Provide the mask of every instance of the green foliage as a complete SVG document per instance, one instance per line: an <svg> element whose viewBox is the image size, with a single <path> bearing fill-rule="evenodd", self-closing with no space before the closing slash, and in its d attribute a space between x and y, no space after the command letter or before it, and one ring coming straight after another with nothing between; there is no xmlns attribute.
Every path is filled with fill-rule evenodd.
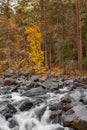
<svg viewBox="0 0 87 130"><path fill-rule="evenodd" d="M82 63L83 67L85 68L83 69L87 69L87 57L85 57L84 59L83 57Z"/></svg>
<svg viewBox="0 0 87 130"><path fill-rule="evenodd" d="M69 43L65 42L64 44L63 42L63 45L61 49L61 62L62 64L67 62L68 61L73 59L73 56L72 49Z"/></svg>

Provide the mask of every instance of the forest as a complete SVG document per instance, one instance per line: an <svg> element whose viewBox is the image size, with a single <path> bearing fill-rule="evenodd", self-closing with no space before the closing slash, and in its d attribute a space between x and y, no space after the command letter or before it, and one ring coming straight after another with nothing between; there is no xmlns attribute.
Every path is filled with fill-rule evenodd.
<svg viewBox="0 0 87 130"><path fill-rule="evenodd" d="M57 71L60 73L69 73L69 71L72 73L82 73L87 71L87 0L39 0L0 0L0 72L2 72L8 70L34 70L35 72L39 72L43 73L44 71L51 70Z"/></svg>

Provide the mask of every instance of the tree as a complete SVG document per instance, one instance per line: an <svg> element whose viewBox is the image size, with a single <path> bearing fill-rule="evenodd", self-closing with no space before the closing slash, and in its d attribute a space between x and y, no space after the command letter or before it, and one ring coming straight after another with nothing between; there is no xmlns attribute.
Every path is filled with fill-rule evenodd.
<svg viewBox="0 0 87 130"><path fill-rule="evenodd" d="M44 61L44 53L41 49L41 41L42 39L40 30L37 24L35 25L34 25L26 29L25 34L27 34L27 38L28 42L30 42L29 59L30 58L32 65L35 70L39 70L42 71L40 70L43 65Z"/></svg>
<svg viewBox="0 0 87 130"><path fill-rule="evenodd" d="M82 54L83 56L82 49L82 40L81 27L81 19L80 12L81 14L80 6L80 2L77 0L76 1L76 12L77 26L77 39L78 53L78 59L79 69L82 74Z"/></svg>

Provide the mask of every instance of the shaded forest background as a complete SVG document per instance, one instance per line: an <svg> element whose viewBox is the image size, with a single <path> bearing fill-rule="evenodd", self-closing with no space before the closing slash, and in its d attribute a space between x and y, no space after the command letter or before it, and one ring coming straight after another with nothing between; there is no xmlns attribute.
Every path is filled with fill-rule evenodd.
<svg viewBox="0 0 87 130"><path fill-rule="evenodd" d="M87 0L16 0L0 0L0 72L2 72L8 70L33 70L36 72L41 72L41 73L47 70L51 70L54 69L54 70L59 72L60 73L65 73L69 71L73 73L81 73L85 70L86 72L87 68Z"/></svg>

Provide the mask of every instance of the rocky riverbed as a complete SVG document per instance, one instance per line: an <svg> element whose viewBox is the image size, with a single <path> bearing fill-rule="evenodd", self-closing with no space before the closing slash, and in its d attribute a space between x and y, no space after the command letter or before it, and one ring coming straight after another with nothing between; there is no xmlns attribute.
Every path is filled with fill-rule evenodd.
<svg viewBox="0 0 87 130"><path fill-rule="evenodd" d="M52 76L46 77L48 76L43 76L33 75L31 76L29 72L25 72L15 73L7 72L0 76L0 130L52 130L87 130L87 77L71 78L67 78L56 76Z"/></svg>

